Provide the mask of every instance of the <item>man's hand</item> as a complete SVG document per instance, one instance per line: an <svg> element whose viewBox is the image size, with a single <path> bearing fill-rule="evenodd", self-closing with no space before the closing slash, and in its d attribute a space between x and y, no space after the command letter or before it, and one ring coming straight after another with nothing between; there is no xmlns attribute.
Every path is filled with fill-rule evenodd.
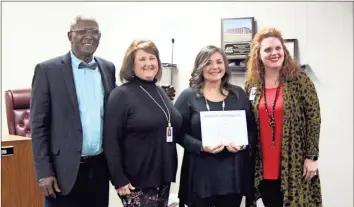
<svg viewBox="0 0 354 207"><path fill-rule="evenodd" d="M171 99L169 100L174 100L175 94L175 90L173 86L171 85L161 85L162 89L166 92L167 96Z"/></svg>
<svg viewBox="0 0 354 207"><path fill-rule="evenodd" d="M130 183L126 185L115 190L117 191L117 192L120 196L127 195L131 194L131 190L135 190L135 186L134 188Z"/></svg>
<svg viewBox="0 0 354 207"><path fill-rule="evenodd" d="M54 198L56 198L56 196L55 192L61 192L61 190L59 188L56 178L53 176L49 177L40 179L39 184L40 190L44 196L50 196Z"/></svg>

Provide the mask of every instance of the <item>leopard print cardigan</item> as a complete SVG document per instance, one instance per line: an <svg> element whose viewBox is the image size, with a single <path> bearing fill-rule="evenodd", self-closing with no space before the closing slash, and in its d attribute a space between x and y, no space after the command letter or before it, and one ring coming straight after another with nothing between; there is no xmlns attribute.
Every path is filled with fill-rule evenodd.
<svg viewBox="0 0 354 207"><path fill-rule="evenodd" d="M319 175L315 176L309 181L305 181L303 177L303 169L305 157L314 155L318 156L319 152L319 140L321 120L320 113L320 107L315 86L308 76L304 72L300 72L297 76L291 80L286 81L283 85L284 114L283 119L282 143L281 154L281 189L284 196L284 202L283 206L310 207L322 207L322 201L320 181ZM263 178L262 165L259 137L258 139L255 156L255 199L251 205L256 207L256 201L260 198L260 194L258 188L260 182ZM258 106L262 92L259 85L250 85L246 80L245 89L249 97L252 88L256 86L256 95L252 103L252 107L257 123L258 131L259 127Z"/></svg>

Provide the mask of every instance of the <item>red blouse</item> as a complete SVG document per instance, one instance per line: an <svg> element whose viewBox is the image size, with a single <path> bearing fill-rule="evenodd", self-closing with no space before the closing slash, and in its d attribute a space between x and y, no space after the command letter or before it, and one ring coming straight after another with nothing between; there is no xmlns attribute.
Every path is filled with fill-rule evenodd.
<svg viewBox="0 0 354 207"><path fill-rule="evenodd" d="M275 145L273 148L272 139L272 128L270 125L270 120L267 114L265 108L263 92L259 104L258 109L260 125L260 136L262 159L263 169L263 173L264 179L279 179L280 166L281 144L282 131L283 119L283 88L281 85L279 92L276 102L274 115L275 119ZM269 88L265 89L267 101L267 106L269 114L272 115L272 107L275 97L277 88Z"/></svg>

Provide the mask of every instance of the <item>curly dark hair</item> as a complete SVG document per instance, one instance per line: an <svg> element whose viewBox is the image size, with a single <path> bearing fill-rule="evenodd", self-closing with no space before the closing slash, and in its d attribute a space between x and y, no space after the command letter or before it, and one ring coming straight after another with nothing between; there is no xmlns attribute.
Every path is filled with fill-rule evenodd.
<svg viewBox="0 0 354 207"><path fill-rule="evenodd" d="M225 54L221 49L217 47L212 45L209 45L205 47L201 49L201 50L197 55L195 61L193 70L191 74L191 77L189 81L189 86L192 88L196 89L197 93L198 96L202 96L203 94L202 90L204 86L205 81L203 75L203 70L206 65L207 65L210 58L213 54L217 52L221 54L223 57L223 59L225 67L225 73L221 80L221 84L220 91L222 95L225 95L223 91L224 90L226 90L230 92L234 92L233 89L233 85L229 83L231 75L231 71L228 66L228 60Z"/></svg>

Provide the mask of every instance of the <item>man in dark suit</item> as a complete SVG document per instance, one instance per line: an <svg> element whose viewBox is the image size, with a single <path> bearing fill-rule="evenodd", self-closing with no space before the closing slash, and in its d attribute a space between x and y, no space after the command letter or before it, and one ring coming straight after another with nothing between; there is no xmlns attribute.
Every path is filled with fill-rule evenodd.
<svg viewBox="0 0 354 207"><path fill-rule="evenodd" d="M68 38L71 43L71 51L65 55L51 59L36 65L32 83L32 92L30 113L33 153L36 171L40 189L45 197L46 207L107 207L109 198L109 176L105 158L102 152L102 132L104 112L104 106L110 92L116 87L115 66L110 62L101 58L93 56L99 44L101 35L98 24L93 18L77 17L68 32Z"/></svg>

